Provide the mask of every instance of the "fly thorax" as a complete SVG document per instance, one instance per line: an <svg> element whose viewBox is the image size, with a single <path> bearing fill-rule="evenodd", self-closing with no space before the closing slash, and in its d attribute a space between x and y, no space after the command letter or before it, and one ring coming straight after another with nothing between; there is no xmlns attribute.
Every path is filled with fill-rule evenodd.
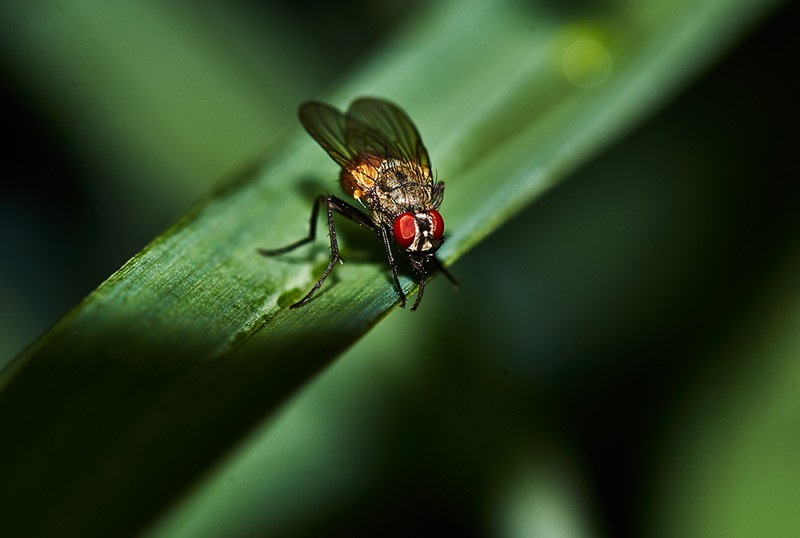
<svg viewBox="0 0 800 538"><path fill-rule="evenodd" d="M390 159L382 164L375 182L374 192L377 204L376 208L384 213L384 217L401 213L408 208L421 208L430 207L432 182L429 168L413 163ZM383 218L382 221L388 225L393 223Z"/></svg>

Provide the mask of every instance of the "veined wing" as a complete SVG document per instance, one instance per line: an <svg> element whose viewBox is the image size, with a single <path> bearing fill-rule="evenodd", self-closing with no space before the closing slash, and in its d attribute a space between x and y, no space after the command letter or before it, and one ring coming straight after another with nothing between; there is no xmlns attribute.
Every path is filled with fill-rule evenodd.
<svg viewBox="0 0 800 538"><path fill-rule="evenodd" d="M345 146L360 155L377 155L387 158L392 158L411 163L417 163L430 170L429 156L417 129L404 111L390 102L373 98L361 98L353 101L345 114L344 136Z"/></svg>
<svg viewBox="0 0 800 538"><path fill-rule="evenodd" d="M347 145L345 138L346 118L340 111L333 107L324 103L313 101L302 103L299 109L300 121L306 130L329 155L337 163L343 168L347 168L348 163L352 162L358 155L357 151Z"/></svg>

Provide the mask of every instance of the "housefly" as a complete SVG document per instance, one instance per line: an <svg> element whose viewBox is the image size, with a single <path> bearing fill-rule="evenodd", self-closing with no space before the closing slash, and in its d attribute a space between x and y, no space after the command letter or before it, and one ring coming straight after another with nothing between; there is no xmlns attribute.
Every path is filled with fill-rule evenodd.
<svg viewBox="0 0 800 538"><path fill-rule="evenodd" d="M385 250L394 285L403 308L406 303L405 293L399 283L397 265L392 252L391 240L406 254L419 283L419 291L412 310L417 308L422 298L429 267L440 271L457 287L457 282L435 255L444 240L444 221L438 210L444 196L444 184L433 178L428 154L417 129L404 111L388 101L372 98L361 98L353 101L345 113L321 102L306 102L299 107L299 118L305 129L341 168L340 181L342 189L361 204L359 208L331 194L319 196L314 203L310 219L310 229L307 237L284 247L275 249L258 249L263 256L274 256L288 252L315 239L319 207L325 207L330 241L331 258L325 270L308 293L289 308L296 308L307 303L321 286L337 262L341 262L333 216L335 212L377 233Z"/></svg>

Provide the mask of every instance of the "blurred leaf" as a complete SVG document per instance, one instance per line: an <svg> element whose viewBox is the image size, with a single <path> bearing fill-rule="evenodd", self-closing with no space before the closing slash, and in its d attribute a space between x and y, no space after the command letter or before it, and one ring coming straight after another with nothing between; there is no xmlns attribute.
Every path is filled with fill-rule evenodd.
<svg viewBox="0 0 800 538"><path fill-rule="evenodd" d="M334 165L294 124L266 155L208 197L115 274L8 368L0 382L0 425L5 436L0 451L0 495L4 499L5 527L12 534L103 536L136 532L155 517L246 431L389 312L396 303L380 247L355 247L359 231L344 232L346 265L337 268L316 299L296 312L285 308L309 288L327 258L325 241L279 259L263 259L254 249L285 244L305 234L313 193L336 188L318 178L334 176ZM330 99L340 107L361 93L384 96L400 103L417 122L448 192L443 207L450 236L440 255L449 264L649 112L724 48L768 4L763 2L712 0L705 2L620 2L599 11L577 15L551 4L528 5L512 2L442 3L420 13ZM404 276L404 289L411 291L414 283Z"/></svg>
<svg viewBox="0 0 800 538"><path fill-rule="evenodd" d="M796 488L800 475L797 455L800 450L800 398L797 393L800 388L800 278L800 257L796 250L782 258L768 281L757 284L759 297L736 324L728 337L709 351L713 357L724 357L724 364L712 364L692 384L686 394L678 395L656 443L658 450L653 468L658 470L654 528L660 536L796 536L800 531L800 516L797 511Z"/></svg>

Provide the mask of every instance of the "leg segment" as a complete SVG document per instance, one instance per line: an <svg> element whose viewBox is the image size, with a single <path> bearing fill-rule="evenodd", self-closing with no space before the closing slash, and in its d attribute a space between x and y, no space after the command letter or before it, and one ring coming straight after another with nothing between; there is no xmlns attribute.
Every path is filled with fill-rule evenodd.
<svg viewBox="0 0 800 538"><path fill-rule="evenodd" d="M401 308L405 308L406 300L405 294L399 282L399 280L396 263L393 257L390 241L386 226L379 229L379 235L380 235L384 245L393 280L393 284L400 298L401 304Z"/></svg>
<svg viewBox="0 0 800 538"><path fill-rule="evenodd" d="M411 309L412 311L416 310L422 299L425 289L426 265L423 264L421 272L419 273L419 286L416 299ZM435 267L437 269L443 273L450 281L454 288L458 289L458 283L452 275L435 256L431 256L431 261Z"/></svg>
<svg viewBox="0 0 800 538"><path fill-rule="evenodd" d="M439 271L446 276L446 277L451 283L454 289L458 289L459 285L458 281L454 277L444 266L438 258L434 256L432 260L434 264Z"/></svg>
<svg viewBox="0 0 800 538"><path fill-rule="evenodd" d="M326 196L321 195L314 201L310 218L309 233L307 237L283 247L275 249L266 249L260 248L256 250L264 256L274 256L283 254L305 244L312 242L315 238L319 208L322 203L326 203Z"/></svg>
<svg viewBox="0 0 800 538"><path fill-rule="evenodd" d="M419 282L417 296L413 306L410 310L415 311L420 303L424 293L425 285L425 264L422 265L422 270L419 274Z"/></svg>
<svg viewBox="0 0 800 538"><path fill-rule="evenodd" d="M316 199L312 208L309 229L309 236L284 247L276 249L258 249L259 253L266 256L271 256L283 254L314 240L316 235L317 218L320 206L324 204L326 208L331 254L330 260L324 272L307 294L297 302L289 306L292 310L307 303L321 286L337 262L341 262L333 217L333 210L365 227L375 231L375 227L368 217L355 207L332 195L321 195Z"/></svg>

